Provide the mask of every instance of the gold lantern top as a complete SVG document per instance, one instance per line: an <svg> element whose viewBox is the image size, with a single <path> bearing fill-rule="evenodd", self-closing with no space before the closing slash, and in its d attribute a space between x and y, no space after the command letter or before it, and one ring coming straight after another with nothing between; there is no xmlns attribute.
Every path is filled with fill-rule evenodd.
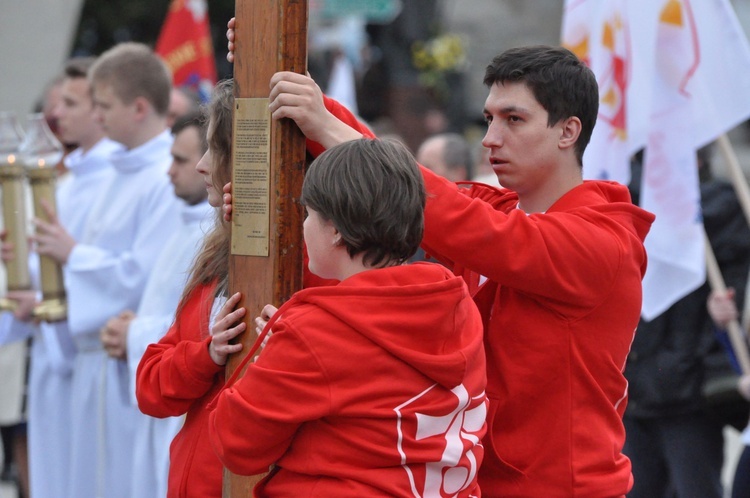
<svg viewBox="0 0 750 498"><path fill-rule="evenodd" d="M43 113L36 113L28 115L25 136L19 147L19 156L25 167L30 170L41 168L54 168L63 156L63 147L59 140L54 136L47 123Z"/></svg>
<svg viewBox="0 0 750 498"><path fill-rule="evenodd" d="M2 211L3 227L5 231L5 240L14 246L14 256L11 260L5 261L6 275L6 290L11 291L22 291L31 289L31 282L28 267L28 253L26 215L24 189L24 170L21 164L20 151L25 138L20 130L15 114L11 112L1 112L0 117L0 188L2 192ZM14 301L3 298L0 302L0 310L13 310L16 305Z"/></svg>
<svg viewBox="0 0 750 498"><path fill-rule="evenodd" d="M0 167L14 164L18 159L18 150L23 138L23 133L20 127L15 113L11 111L2 111L0 114Z"/></svg>
<svg viewBox="0 0 750 498"><path fill-rule="evenodd" d="M51 214L47 210L56 211L55 190L57 171L55 167L63 156L63 146L51 131L42 113L37 113L28 116L25 136L19 148L19 157L25 168L32 192L35 217L49 223ZM62 270L60 264L48 256L39 255L42 300L33 310L32 315L40 320L51 321L65 320L67 313L66 298Z"/></svg>

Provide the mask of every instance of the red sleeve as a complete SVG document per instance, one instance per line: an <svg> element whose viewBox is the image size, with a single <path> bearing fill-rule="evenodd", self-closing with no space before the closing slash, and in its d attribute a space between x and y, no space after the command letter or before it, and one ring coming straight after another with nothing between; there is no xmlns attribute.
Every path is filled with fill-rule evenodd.
<svg viewBox="0 0 750 498"><path fill-rule="evenodd" d="M352 113L345 107L338 102L324 95L324 103L327 110L340 120L364 135L366 137L375 138L374 133ZM323 146L316 142L307 139L306 143L307 149L314 158L326 150Z"/></svg>
<svg viewBox="0 0 750 498"><path fill-rule="evenodd" d="M425 210L425 230L422 247L441 261L468 269L502 285L555 301L563 300L576 307L592 305L601 299L601 291L611 285L622 264L626 244L624 230L605 216L590 209L581 209L551 214L529 215L516 208L517 194L507 190L485 191L479 196L472 188L466 195L463 189L422 167L428 197Z"/></svg>
<svg viewBox="0 0 750 498"><path fill-rule="evenodd" d="M145 414L156 417L178 416L186 413L193 403L204 396L213 386L224 367L215 364L208 353L208 345L210 341L207 331L214 289L214 285L197 287L190 296L166 335L156 344L149 345L138 366L136 377L136 395L140 410Z"/></svg>
<svg viewBox="0 0 750 498"><path fill-rule="evenodd" d="M301 333L289 329L283 320L274 324L274 332L256 362L251 364L244 375L233 386L226 389L218 396L216 406L210 415L209 430L212 446L222 462L230 471L242 475L252 475L267 471L269 466L279 460L289 447L299 426L304 422L321 418L330 412L329 380Z"/></svg>

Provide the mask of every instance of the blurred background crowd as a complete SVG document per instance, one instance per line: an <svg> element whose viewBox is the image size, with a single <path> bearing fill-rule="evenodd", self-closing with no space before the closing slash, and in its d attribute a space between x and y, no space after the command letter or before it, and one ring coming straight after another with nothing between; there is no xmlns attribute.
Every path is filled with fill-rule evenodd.
<svg viewBox="0 0 750 498"><path fill-rule="evenodd" d="M368 122L378 136L397 136L414 152L420 162L453 181L474 180L497 184L480 141L486 126L481 112L486 93L480 77L491 57L510 47L532 44L560 44L563 1L557 0L310 0L309 16L309 72L325 92L335 97ZM49 112L55 105L56 78L67 59L73 56L96 56L120 42L138 41L156 48L165 41L170 10L179 6L205 16L210 44L201 46L208 50L213 82L232 76L233 67L226 59L226 23L234 14L235 0L158 0L30 0L23 2L4 0L0 22L0 60L6 75L0 78L0 111L13 111L22 117L34 110L48 113L51 128L55 124ZM730 482L739 450L738 430L747 422L747 406L739 404L739 416L724 420L724 482ZM730 131L730 137L746 174L750 168L750 129L745 125ZM19 496L16 484L24 476L4 457L0 498ZM184 94L189 101L204 102L210 92L200 78L186 78L176 84L187 89ZM745 33L750 32L750 0L731 0ZM719 179L726 173L724 157L706 152L705 160ZM640 417L662 417L661 411L641 411L637 397L631 400L631 423L635 425ZM656 328L668 336L668 313L643 328ZM706 302L707 290L691 298L699 304L681 304L691 311ZM702 330L710 325L704 312L692 325ZM13 446L11 432L4 431L5 453ZM691 319L677 307L671 313L685 320ZM716 347L703 344L701 348L716 353ZM5 378L0 357L0 383ZM6 395L0 385L0 406Z"/></svg>

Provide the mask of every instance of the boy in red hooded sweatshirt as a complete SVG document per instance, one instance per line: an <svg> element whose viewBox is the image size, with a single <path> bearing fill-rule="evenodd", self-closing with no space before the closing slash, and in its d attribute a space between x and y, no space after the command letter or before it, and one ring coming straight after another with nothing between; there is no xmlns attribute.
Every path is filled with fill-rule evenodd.
<svg viewBox="0 0 750 498"><path fill-rule="evenodd" d="M484 453L480 442L486 430L485 366L481 318L463 281L438 264L404 264L417 249L422 238L425 191L417 164L403 145L362 138L330 149L312 163L305 177L301 201L308 211L303 230L311 272L323 278L340 280L339 285L301 290L277 311L256 344L273 330L261 354L239 380L230 379L217 400L209 421L211 442L224 465L236 474L253 475L273 469L254 489L254 496L324 496L328 497L375 496L480 496L476 475Z"/></svg>

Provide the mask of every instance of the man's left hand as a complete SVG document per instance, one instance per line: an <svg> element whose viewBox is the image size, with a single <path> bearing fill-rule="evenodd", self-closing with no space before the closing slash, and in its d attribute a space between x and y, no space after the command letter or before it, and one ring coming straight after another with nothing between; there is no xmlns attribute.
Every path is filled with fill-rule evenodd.
<svg viewBox="0 0 750 498"><path fill-rule="evenodd" d="M135 319L136 315L131 310L126 310L116 317L111 318L100 331L100 339L108 355L116 359L125 359L127 356L127 337L130 323Z"/></svg>
<svg viewBox="0 0 750 498"><path fill-rule="evenodd" d="M48 218L48 222L35 217L34 222L36 229L36 234L30 238L36 243L36 250L38 254L50 257L61 264L65 264L77 242L60 223L56 215L49 204L43 200L42 205Z"/></svg>

